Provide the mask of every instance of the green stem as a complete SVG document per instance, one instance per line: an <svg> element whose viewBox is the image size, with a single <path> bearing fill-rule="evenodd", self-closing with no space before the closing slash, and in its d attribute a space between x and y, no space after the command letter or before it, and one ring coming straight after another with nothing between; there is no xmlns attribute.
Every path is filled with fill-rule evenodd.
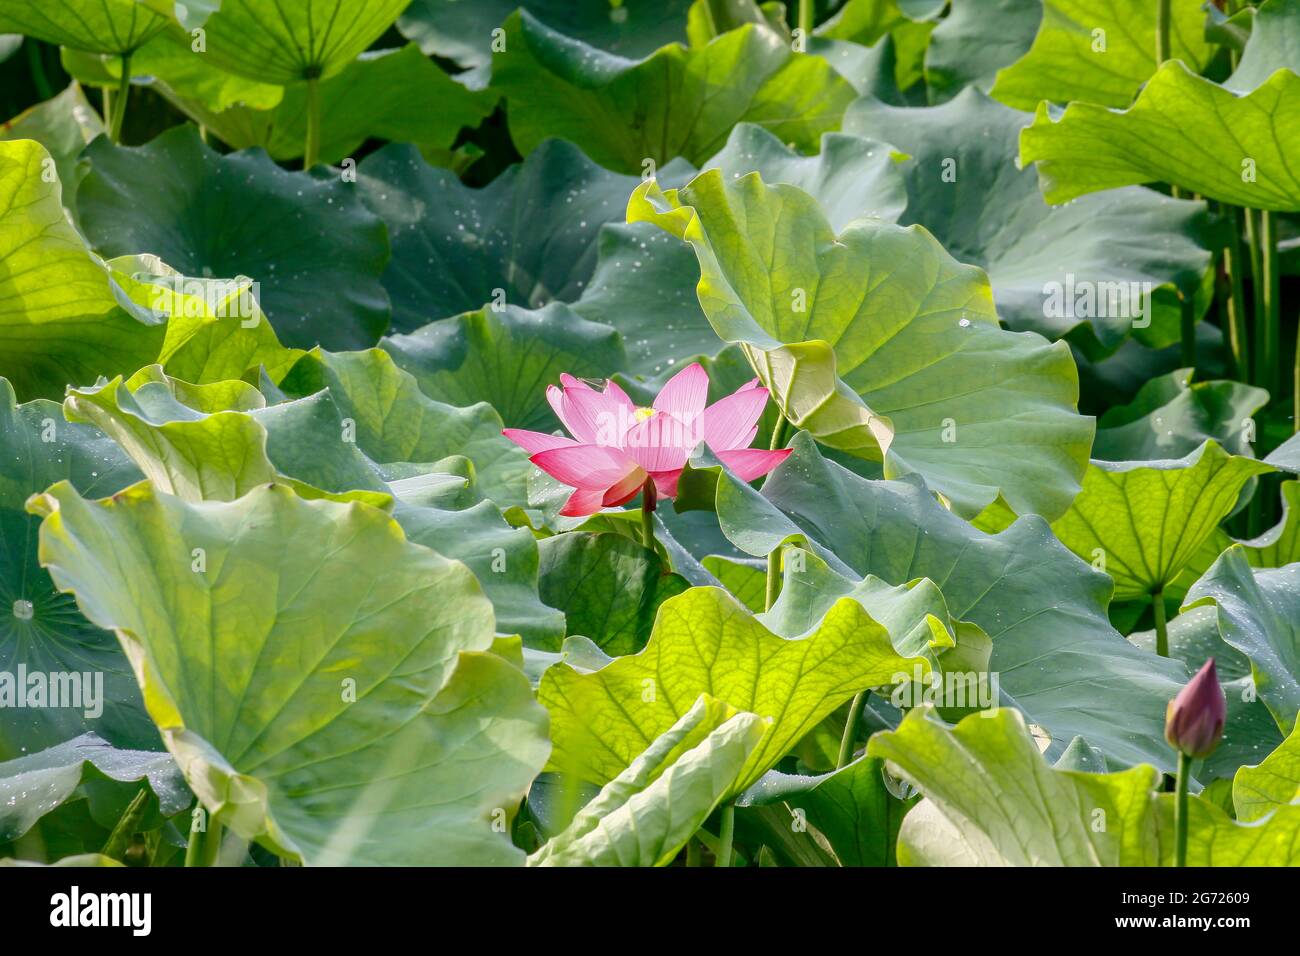
<svg viewBox="0 0 1300 956"><path fill-rule="evenodd" d="M38 96L43 101L50 99L55 95L44 66L43 54L39 42L31 37L26 37L23 42L26 47L30 71Z"/></svg>
<svg viewBox="0 0 1300 956"><path fill-rule="evenodd" d="M814 25L814 0L799 0L798 13L798 27L802 32L805 42L811 37Z"/></svg>
<svg viewBox="0 0 1300 956"><path fill-rule="evenodd" d="M1264 299L1262 292L1263 276L1259 222L1257 210L1246 208L1244 212L1250 266L1252 309L1254 320L1255 339L1254 352L1255 367L1254 384L1263 387L1263 346L1262 337L1265 322Z"/></svg>
<svg viewBox="0 0 1300 956"><path fill-rule="evenodd" d="M101 851L102 855L124 862L126 853L148 806L149 787L143 786L132 800L111 832Z"/></svg>
<svg viewBox="0 0 1300 956"><path fill-rule="evenodd" d="M1180 751L1178 761L1175 794L1175 867L1186 867L1188 836L1188 789L1190 774L1191 757Z"/></svg>
<svg viewBox="0 0 1300 956"><path fill-rule="evenodd" d="M131 54L122 54L120 61L121 73L117 90L112 102L111 116L109 123L109 138L115 144L121 144L121 132L129 99L131 72Z"/></svg>
<svg viewBox="0 0 1300 956"><path fill-rule="evenodd" d="M1230 293L1228 301L1229 321L1229 339L1238 379L1248 384L1253 378L1253 372L1251 368L1245 304L1245 261L1241 238L1244 216L1240 207L1233 207L1230 239L1224 251L1224 262L1230 285Z"/></svg>
<svg viewBox="0 0 1300 956"><path fill-rule="evenodd" d="M1171 0L1157 0L1156 53L1156 62L1158 66L1170 58L1171 45L1170 40Z"/></svg>
<svg viewBox="0 0 1300 956"><path fill-rule="evenodd" d="M836 764L837 770L846 766L852 761L857 731L868 692L864 690L856 694L851 703L851 708L845 723Z"/></svg>
<svg viewBox="0 0 1300 956"><path fill-rule="evenodd" d="M768 555L767 562L765 597L765 609L770 610L779 596L781 584L781 565L783 546L779 545ZM784 415L779 415L773 431L769 447L773 450L785 447L788 422Z"/></svg>
<svg viewBox="0 0 1300 956"><path fill-rule="evenodd" d="M194 829L192 822L185 858L185 867L210 867L216 864L221 844L222 824L210 815L208 815L206 832Z"/></svg>
<svg viewBox="0 0 1300 956"><path fill-rule="evenodd" d="M319 153L322 116L322 109L318 77L309 77L307 81L307 126L303 166L303 170L309 170L317 164Z"/></svg>
<svg viewBox="0 0 1300 956"><path fill-rule="evenodd" d="M1280 276L1278 267L1276 217L1273 212L1265 210L1260 212L1260 231L1262 266L1262 292L1264 325L1258 340L1258 349L1262 374L1260 386L1270 392L1270 398L1276 398L1279 381L1280 323Z"/></svg>
<svg viewBox="0 0 1300 956"><path fill-rule="evenodd" d="M715 861L715 867L730 867L734 837L735 815L735 808L734 803L729 803L722 808L721 825L717 855Z"/></svg>
<svg viewBox="0 0 1300 956"><path fill-rule="evenodd" d="M652 478L647 478L642 488L641 532L643 546L652 551L656 551L656 543L654 529L654 513L657 503L656 489Z"/></svg>
<svg viewBox="0 0 1300 956"><path fill-rule="evenodd" d="M687 843L686 867L700 867L701 861L700 842L693 837Z"/></svg>
<svg viewBox="0 0 1300 956"><path fill-rule="evenodd" d="M1152 597L1156 636L1156 652L1159 657L1169 657L1167 626L1167 618L1162 589L1155 592Z"/></svg>

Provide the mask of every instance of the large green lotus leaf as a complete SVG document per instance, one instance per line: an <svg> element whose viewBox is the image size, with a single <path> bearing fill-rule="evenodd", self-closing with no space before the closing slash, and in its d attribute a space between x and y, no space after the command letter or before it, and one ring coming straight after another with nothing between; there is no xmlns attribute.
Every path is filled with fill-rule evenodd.
<svg viewBox="0 0 1300 956"><path fill-rule="evenodd" d="M840 769L816 776L800 776L770 771L737 802L739 806L763 805L780 801L790 810L793 818L801 820L809 829L798 833L797 839L815 840L820 834L841 866L893 866L898 833L909 805L891 793L884 781L882 759L863 756Z"/></svg>
<svg viewBox="0 0 1300 956"><path fill-rule="evenodd" d="M218 68L262 82L286 86L302 79L327 78L341 71L385 32L411 0L368 0L363 5L345 0L299 0L291 5L274 0L224 0L203 25L207 56ZM189 43L188 35L181 42Z"/></svg>
<svg viewBox="0 0 1300 956"><path fill-rule="evenodd" d="M89 799L91 815L100 826L111 828L117 821L117 816L107 817L102 808L119 803L95 783L108 780L110 791L126 791L128 802L143 785L151 792L146 818L170 817L182 812L193 800L173 759L167 753L118 749L94 733L86 733L58 745L0 763L0 844L13 842L33 827L40 819L72 799Z"/></svg>
<svg viewBox="0 0 1300 956"><path fill-rule="evenodd" d="M1177 200L1140 187L1112 191L1053 208L1042 200L1034 172L1016 168L1018 132L1032 121L1033 115L1010 109L972 88L940 107L899 109L864 97L846 112L845 131L889 142L913 158L903 165L909 203L899 222L925 226L957 260L986 269L1000 318L1011 327L1057 339L1082 326L1106 349L1112 349L1131 333L1149 326L1178 328L1181 310L1177 297L1151 294L1167 285L1193 296L1210 264L1210 225L1205 203Z"/></svg>
<svg viewBox="0 0 1300 956"><path fill-rule="evenodd" d="M1233 779L1233 801L1237 819L1243 822L1251 822L1260 819L1282 806L1300 802L1300 730L1293 729L1292 733L1271 753L1258 764L1240 768Z"/></svg>
<svg viewBox="0 0 1300 956"><path fill-rule="evenodd" d="M544 673L537 697L552 714L552 768L601 785L615 777L642 751L684 715L701 693L708 693L735 708L772 719L760 746L752 753L728 794L738 794L759 778L824 718L860 690L892 682L895 674L929 669L925 659L899 657L890 642L890 635L854 601L838 602L810 633L792 641L774 635L730 595L717 587L692 588L661 605L649 642L639 654L617 658L595 672L582 673L565 663L555 664Z"/></svg>
<svg viewBox="0 0 1300 956"><path fill-rule="evenodd" d="M102 261L91 252L65 215L54 159L35 141L0 142L0 376L7 377L20 398L61 397L66 385L94 381L98 376L132 372L156 357L164 336L163 325L152 313L135 305Z"/></svg>
<svg viewBox="0 0 1300 956"><path fill-rule="evenodd" d="M259 149L222 156L204 145L193 127L186 125L165 133L141 148L115 147L104 138L89 145L85 154L92 167L77 192L81 224L92 244L108 257L152 253L182 274L196 276L248 276L260 283L258 300L281 339L287 345L308 348L318 343L333 348L372 346L388 325L389 304L379 280L389 256L385 228L337 178L282 171Z"/></svg>
<svg viewBox="0 0 1300 956"><path fill-rule="evenodd" d="M949 14L934 28L924 55L925 80L934 101L943 102L967 86L973 86L986 92L991 88L998 72L1014 63L1030 50L1043 17L1042 0L953 0Z"/></svg>
<svg viewBox="0 0 1300 956"><path fill-rule="evenodd" d="M1111 0L1042 0L1042 17L1037 36L1026 55L998 73L992 92L994 98L1019 109L1033 109L1042 99L1060 103L1078 101L1105 106L1127 107L1135 94L1157 69L1155 41L1157 4ZM1199 0L1172 0L1170 24L1170 55L1198 73L1210 60L1214 48L1204 37L1205 15Z"/></svg>
<svg viewBox="0 0 1300 956"><path fill-rule="evenodd" d="M681 190L661 191L653 180L639 187L629 203L629 221L649 220L694 245L700 264L699 301L721 339L740 343L784 416L831 447L868 460L883 460L887 477L920 472L959 512L972 517L1001 493L1017 511L1058 516L1076 493L1094 426L1076 413L1077 375L1065 344L1049 345L1034 335L1005 332L998 323L987 278L980 269L959 264L925 229L858 219L836 237L815 199L791 186L766 186L756 174L728 183L717 170L704 173Z"/></svg>
<svg viewBox="0 0 1300 956"><path fill-rule="evenodd" d="M85 494L111 494L140 478L129 458L111 441L94 428L65 422L60 405L42 399L18 406L9 383L0 378L0 460L6 463L0 474L0 671L16 675L21 664L30 672L103 675L102 714L95 719L84 716L95 707L0 707L0 759L9 759L63 742L92 728L117 746L137 748L157 747L157 735L146 716L128 665L112 635L84 619L71 599L59 593L37 559L37 520L23 510L28 497L61 480L68 480Z"/></svg>
<svg viewBox="0 0 1300 956"><path fill-rule="evenodd" d="M0 33L19 33L50 43L98 53L118 55L128 54L164 30L171 20L165 15L151 10L135 0L57 0L53 2L33 2L29 0L0 0Z"/></svg>
<svg viewBox="0 0 1300 956"><path fill-rule="evenodd" d="M1041 103L1033 125L1021 133L1021 163L1037 162L1045 198L1059 203L1090 192L1143 182L1164 181L1221 202L1262 209L1290 211L1300 210L1300 181L1287 159L1300 149L1300 126L1287 120L1300 106L1300 2L1275 0L1261 6L1238 71L1223 86L1202 78L1180 61L1167 62L1152 76L1131 108L1119 112L1094 103L1073 103L1059 117Z"/></svg>
<svg viewBox="0 0 1300 956"><path fill-rule="evenodd" d="M666 46L642 60L629 60L598 50L551 30L524 9L506 21L505 50L493 58L493 87L508 97L510 134L521 154L528 155L545 137L558 136L575 143L597 163L624 173L643 174L650 163L661 166L679 155L696 164L720 150L733 125L753 121L769 129L782 140L808 152L815 149L821 134L836 128L855 91L822 58L793 53L787 39L765 26L750 24L724 34L703 47Z"/></svg>
<svg viewBox="0 0 1300 956"><path fill-rule="evenodd" d="M662 46L685 38L687 14L693 0L624 0L616 5L604 0L414 0L398 20L398 27L404 36L419 43L424 53L449 59L467 69L480 69L491 65L493 33L517 9L523 9L559 33L606 52L632 58L646 56Z"/></svg>
<svg viewBox="0 0 1300 956"><path fill-rule="evenodd" d="M0 125L0 141L28 139L37 141L49 152L54 161L59 180L64 186L62 201L70 205L74 199L79 176L76 160L87 143L106 131L102 119L87 100L79 85L74 81L61 93L49 100L31 107L21 114Z"/></svg>
<svg viewBox="0 0 1300 956"><path fill-rule="evenodd" d="M1216 605L1219 633L1224 642L1249 658L1257 692L1284 733L1291 733L1300 705L1300 562L1275 569L1253 569L1239 544L1226 550L1186 595L1183 610L1211 604Z"/></svg>
<svg viewBox="0 0 1300 956"><path fill-rule="evenodd" d="M354 422L356 446L374 462L436 462L457 454L468 458L474 465L475 486L480 493L504 507L527 504L527 475L534 470L525 451L502 436L503 422L494 407L483 401L461 408L428 398L419 388L414 377L394 364L391 355L376 348L360 352L332 353L318 350L301 360L281 385L296 394L309 395L327 387L343 418Z"/></svg>
<svg viewBox="0 0 1300 956"><path fill-rule="evenodd" d="M1183 368L1144 383L1132 402L1109 409L1099 420L1092 453L1095 458L1114 462L1176 458L1194 451L1210 438L1234 455L1253 456L1253 417L1269 400L1265 390L1228 380L1192 382L1194 370Z"/></svg>
<svg viewBox="0 0 1300 956"><path fill-rule="evenodd" d="M579 812L567 828L555 836L528 858L529 866L663 866L671 862L730 791L764 736L768 723L753 713L739 713L704 693L683 716L658 737Z"/></svg>
<svg viewBox="0 0 1300 956"><path fill-rule="evenodd" d="M1081 491L1068 512L1052 524L1052 530L1073 553L1103 568L1115 582L1115 600L1146 598L1173 582L1222 520L1232 512L1246 483L1254 476L1274 470L1260 461L1228 453L1210 439L1193 452L1179 459L1117 462L1095 461L1090 464Z"/></svg>
<svg viewBox="0 0 1300 956"><path fill-rule="evenodd" d="M684 578L666 569L657 555L629 538L613 533L573 533L551 536L540 541L540 600L565 612L567 634L587 637L609 656L631 655L641 650L648 641L660 604L690 587ZM562 642L556 640L543 649L560 651Z"/></svg>
<svg viewBox="0 0 1300 956"><path fill-rule="evenodd" d="M795 436L793 455L766 478L762 494L727 477L718 480L717 509L723 531L743 552L762 558L791 537L804 540L835 571L858 579L872 574L895 586L928 576L941 589L951 617L978 625L993 642L989 670L999 675L1002 700L1023 709L1028 719L1051 734L1050 756L1057 757L1075 736L1082 736L1120 766L1147 761L1172 770L1170 751L1163 739L1163 709L1189 677L1185 667L1135 648L1110 626L1106 611L1111 592L1111 581L1070 554L1052 535L1046 523L1035 515L1021 518L999 534L985 534L939 505L920 480L870 481L823 459L808 435ZM817 576L817 584L827 586L828 576Z"/></svg>
<svg viewBox="0 0 1300 956"><path fill-rule="evenodd" d="M552 302L578 299L595 266L597 237L602 223L621 219L627 199L639 180L602 169L569 143L549 139L483 189L466 188L451 171L431 167L413 146L392 144L363 161L359 183L362 199L388 226L394 255L382 280L393 302L393 331L409 332L433 320L478 309L491 302L537 308Z"/></svg>
<svg viewBox="0 0 1300 956"><path fill-rule="evenodd" d="M1239 822L1218 806L1201 797L1192 797L1189 802L1188 825L1189 833L1186 863L1188 867L1294 867L1300 865L1300 802L1280 806L1269 816L1247 823ZM1159 794L1156 806L1160 829L1161 857L1158 865L1173 866L1174 848L1174 795Z"/></svg>
<svg viewBox="0 0 1300 956"><path fill-rule="evenodd" d="M558 426L545 396L545 385L555 383L563 371L579 377L603 378L625 365L624 350L617 330L584 319L558 301L536 311L509 305L499 308L491 306L431 323L411 333L386 337L380 344L398 366L413 375L421 391L433 399L460 406L489 402L509 427L549 430Z"/></svg>
<svg viewBox="0 0 1300 956"><path fill-rule="evenodd" d="M135 670L151 715L199 799L237 833L312 864L504 864L523 860L492 820L517 805L547 756L546 722L522 672L493 653L492 609L468 568L408 542L387 514L364 505L303 501L281 484L258 488L236 502L188 504L141 483L102 503L87 502L62 483L31 505L42 516L41 557L61 589L73 593L89 618L116 631Z"/></svg>

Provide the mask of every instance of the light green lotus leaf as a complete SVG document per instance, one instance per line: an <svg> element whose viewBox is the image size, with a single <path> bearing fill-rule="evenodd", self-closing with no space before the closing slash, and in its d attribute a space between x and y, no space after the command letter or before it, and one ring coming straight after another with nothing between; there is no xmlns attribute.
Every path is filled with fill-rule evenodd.
<svg viewBox="0 0 1300 956"><path fill-rule="evenodd" d="M400 17L397 26L404 36L419 43L424 53L449 59L468 70L483 69L491 65L493 33L517 9L524 9L557 32L604 51L633 59L648 55L660 47L685 38L687 13L693 0L623 0L615 6L604 0L414 0Z"/></svg>
<svg viewBox="0 0 1300 956"><path fill-rule="evenodd" d="M256 298L284 344L296 347L369 347L388 325L389 304L379 280L389 256L384 226L337 178L282 171L260 150L221 155L204 145L192 125L169 130L142 148L116 147L103 138L88 146L85 156L92 167L78 190L78 211L90 242L107 257L152 253L185 276L249 276L258 283Z"/></svg>
<svg viewBox="0 0 1300 956"><path fill-rule="evenodd" d="M325 79L340 72L388 29L411 0L370 0L360 5L343 0L304 0L288 5L272 0L225 0L203 23L206 55L215 67L262 82L285 86L314 77ZM177 41L189 45L190 38L187 34Z"/></svg>
<svg viewBox="0 0 1300 956"><path fill-rule="evenodd" d="M738 600L756 614L765 611L766 564L753 559L736 559L718 555L707 555L701 561L702 566L710 573Z"/></svg>
<svg viewBox="0 0 1300 956"><path fill-rule="evenodd" d="M65 215L55 161L37 142L25 140L0 143L0 376L7 377L20 398L61 397L66 385L93 382L98 376L132 372L158 355L165 329L153 314L136 306L106 265L88 249Z"/></svg>
<svg viewBox="0 0 1300 956"><path fill-rule="evenodd" d="M887 477L920 472L963 514L973 517L1001 492L1017 511L1059 515L1075 494L1092 436L1092 423L1076 414L1077 378L1065 344L1049 345L1036 336L1003 331L998 324L987 279L981 270L957 263L925 229L858 219L836 237L816 201L792 186L766 186L756 174L731 182L710 170L680 190L661 191L652 180L637 189L629 203L629 221L648 220L694 245L701 266L698 298L719 338L740 344L785 417L831 447L867 460L883 460Z"/></svg>
<svg viewBox="0 0 1300 956"><path fill-rule="evenodd" d="M784 142L806 151L814 150L822 133L838 127L843 110L853 98L854 90L822 58L793 53L788 40L766 26L751 24L721 35L704 47L665 46L642 60L630 60L607 53L553 31L523 9L505 23L504 51L494 54L492 86L502 92L511 104L508 117L511 136L520 153L526 156L550 135L573 141L597 163L622 173L643 174L651 164L662 166L680 155L695 164L719 151L734 124L749 121L764 126Z"/></svg>
<svg viewBox="0 0 1300 956"><path fill-rule="evenodd" d="M52 44L105 54L121 55L128 54L164 30L171 22L168 16L158 13L133 0L59 0L55 2L32 2L28 0L0 0L0 33L18 33Z"/></svg>
<svg viewBox="0 0 1300 956"><path fill-rule="evenodd" d="M585 320L558 301L535 311L507 305L499 309L491 306L431 323L411 333L386 337L380 344L398 366L413 375L421 391L431 398L461 407L489 401L509 427L548 431L559 426L545 398L545 385L557 383L562 371L579 377L602 378L625 365L624 353L618 333L610 327Z"/></svg>
<svg viewBox="0 0 1300 956"><path fill-rule="evenodd" d="M941 6L930 0L852 0L847 0L834 15L815 28L816 36L835 40L848 41L864 46L872 46L883 37L908 23L909 19L926 19L931 7L936 8L933 13L941 12Z"/></svg>
<svg viewBox="0 0 1300 956"><path fill-rule="evenodd" d="M1233 778L1232 796L1237 819L1243 822L1251 822L1266 816L1280 807L1300 802L1300 730L1293 729L1292 733L1271 753L1256 765L1242 767Z"/></svg>
<svg viewBox="0 0 1300 956"><path fill-rule="evenodd" d="M1032 109L1045 99L1059 103L1075 101L1125 108L1159 65L1155 58L1157 4L1139 3L1098 3L1093 0L1042 0L1042 17L1038 32L1027 54L998 73L992 89L993 98L1019 109ZM1197 0L1172 0L1170 23L1170 56L1198 72L1208 64L1214 48L1203 36L1204 12Z"/></svg>
<svg viewBox="0 0 1300 956"><path fill-rule="evenodd" d="M121 867L126 865L117 860L99 853L84 853L71 855L49 864L9 858L0 859L0 868L9 867L40 867L47 866L80 868L111 867Z"/></svg>
<svg viewBox="0 0 1300 956"><path fill-rule="evenodd" d="M92 729L118 747L145 749L157 746L157 734L148 720L128 666L112 634L95 627L78 612L73 601L58 591L37 559L37 520L25 512L26 499L58 481L67 479L84 494L112 494L141 477L129 458L96 428L66 422L59 404L43 400L17 405L11 385L0 378L0 461L7 463L0 473L0 671L17 677L20 665L31 673L79 674L84 691L93 692L98 701L83 699L84 707L0 707L0 761L59 744ZM102 688L98 687L96 674L102 674Z"/></svg>
<svg viewBox="0 0 1300 956"><path fill-rule="evenodd" d="M80 173L76 161L86 144L106 131L103 121L87 100L80 86L74 81L62 92L51 99L33 106L0 126L0 140L7 141L28 139L40 143L53 158L60 183L64 184L62 200L70 207L74 200Z"/></svg>
<svg viewBox="0 0 1300 956"><path fill-rule="evenodd" d="M1055 539L1046 523L1034 515L1021 518L999 534L984 534L939 505L917 477L896 481L869 481L823 459L807 435L798 435L790 458L767 477L761 494L729 478L719 479L717 501L718 520L729 539L746 553L763 558L786 540L800 540L848 582L829 594L833 600L848 592L853 581L871 574L896 587L927 576L940 588L951 617L978 625L993 642L989 670L997 674L1003 702L1015 705L1052 737L1048 754L1055 760L1075 736L1083 736L1118 766L1149 762L1172 771L1171 752L1163 738L1163 709L1190 676L1183 665L1134 648L1110 625L1106 612L1112 585L1106 577L1082 563ZM834 582L829 576L808 574L807 581L825 588Z"/></svg>
<svg viewBox="0 0 1300 956"><path fill-rule="evenodd" d="M594 783L607 783L688 710L701 693L711 694L731 706L773 720L728 794L740 793L774 765L796 742L841 704L866 687L890 683L896 673L928 672L927 660L900 658L890 643L890 635L853 601L838 602L811 633L791 641L774 635L730 595L718 588L694 588L662 604L647 646L637 655L622 657L593 672L584 674L561 662L545 671L537 694L552 716L552 768Z"/></svg>
<svg viewBox="0 0 1300 956"><path fill-rule="evenodd" d="M780 802L809 829L795 833L794 840L814 842L820 835L842 867L894 866L898 832L909 804L895 797L884 782L882 760L864 756L839 769L816 776L800 776L770 771L740 798L738 806L765 805Z"/></svg>
<svg viewBox="0 0 1300 956"><path fill-rule="evenodd" d="M1296 434L1280 445L1264 459L1268 463L1280 469L1294 473L1300 473L1300 434Z"/></svg>
<svg viewBox="0 0 1300 956"><path fill-rule="evenodd" d="M173 759L166 753L118 749L94 733L86 733L60 744L0 763L0 844L11 843L24 835L44 817L71 800L87 799L90 814L98 825L111 830L121 812L122 795L127 803L143 786L149 790L149 802L142 816L141 830L148 829L186 809L193 800ZM107 787L97 785L100 780L108 782Z"/></svg>
<svg viewBox="0 0 1300 956"><path fill-rule="evenodd" d="M1177 293L1194 296L1209 268L1213 235L1205 204L1172 199L1141 187L1110 191L1053 208L1040 197L1036 174L1016 167L1018 132L1032 121L1032 114L1011 110L972 88L937 108L900 108L863 98L846 112L844 131L884 140L913 158L902 165L909 201L899 221L908 225L917 223L931 231L953 257L987 270L999 317L1012 328L1059 338L1073 331L1088 333L1094 348L1109 351L1130 335L1149 335L1161 328L1179 329L1181 309Z"/></svg>
<svg viewBox="0 0 1300 956"><path fill-rule="evenodd" d="M770 724L753 713L740 713L704 693L686 712L581 809L567 828L549 840L527 859L530 866L664 866L671 862L730 791L754 751L759 747Z"/></svg>
<svg viewBox="0 0 1300 956"><path fill-rule="evenodd" d="M614 533L566 533L542 539L539 543L540 560L540 600L565 612L567 634L587 637L610 656L634 654L647 644L660 604L687 589L690 584L679 575L668 571L658 556L631 539ZM562 643L557 639L544 649L559 651Z"/></svg>
<svg viewBox="0 0 1300 956"><path fill-rule="evenodd" d="M1256 689L1283 733L1291 734L1300 705L1300 562L1275 569L1252 569L1241 546L1235 545L1225 551L1187 593L1182 611L1211 604L1216 606L1219 633L1223 641L1250 659Z"/></svg>
<svg viewBox="0 0 1300 956"><path fill-rule="evenodd" d="M1104 570L1114 580L1116 600L1147 598L1174 581L1223 519L1232 512L1246 483L1254 476L1271 471L1271 467L1253 459L1230 454L1210 439L1188 455L1178 459L1116 462L1095 461L1090 464L1081 491L1068 512L1052 524L1052 530L1071 551Z"/></svg>
<svg viewBox="0 0 1300 956"><path fill-rule="evenodd" d="M388 515L364 505L302 500L281 484L258 488L236 502L190 504L141 483L102 503L87 502L62 483L31 504L42 517L41 559L57 582L98 625L115 630L136 671L149 711L190 784L207 807L237 834L314 865L520 863L523 856L492 823L517 805L547 756L546 723L522 672L493 653L492 609L468 568L408 542Z"/></svg>
<svg viewBox="0 0 1300 956"><path fill-rule="evenodd" d="M969 85L985 92L991 89L999 71L1021 59L1031 48L1043 17L1042 0L953 0L949 14L935 27L926 50L924 64L926 83L935 102L946 101Z"/></svg>
<svg viewBox="0 0 1300 956"><path fill-rule="evenodd" d="M1258 20L1237 73L1222 86L1200 77L1180 61L1167 62L1152 76L1131 108L1118 112L1093 103L1073 103L1059 116L1040 104L1034 124L1021 133L1021 163L1037 163L1044 195L1049 202L1060 203L1090 192L1145 182L1164 181L1215 200L1253 208L1286 211L1300 210L1300 179L1287 160L1300 148L1300 126L1285 121L1300 105L1300 44L1300 5L1292 0L1273 0L1259 7Z"/></svg>
<svg viewBox="0 0 1300 956"><path fill-rule="evenodd" d="M1300 864L1300 802L1280 806L1269 816L1247 823L1238 822L1217 805L1199 797L1191 797L1189 804L1189 834L1186 863L1188 867L1294 867ZM1161 793L1157 798L1162 850L1159 865L1173 866L1174 828L1174 795Z"/></svg>
<svg viewBox="0 0 1300 956"><path fill-rule="evenodd" d="M1228 380L1192 382L1194 370L1183 368L1144 383L1132 402L1111 407L1099 420L1092 455L1099 459L1116 462L1175 458L1194 452L1204 441L1211 439L1233 455L1253 456L1254 416L1269 400L1265 390Z"/></svg>

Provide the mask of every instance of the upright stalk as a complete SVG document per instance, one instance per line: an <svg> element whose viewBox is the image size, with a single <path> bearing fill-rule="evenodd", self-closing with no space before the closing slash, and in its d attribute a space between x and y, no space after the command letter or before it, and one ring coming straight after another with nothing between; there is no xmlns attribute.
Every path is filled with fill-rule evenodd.
<svg viewBox="0 0 1300 956"><path fill-rule="evenodd" d="M779 545L768 555L765 594L765 609L770 610L779 596L781 584L781 566L783 547ZM784 415L779 415L777 422L774 427L769 449L775 450L785 446L788 422Z"/></svg>
<svg viewBox="0 0 1300 956"><path fill-rule="evenodd" d="M23 42L26 48L30 71L38 96L42 101L49 100L55 95L46 72L41 48L39 42L30 37L26 37Z"/></svg>
<svg viewBox="0 0 1300 956"><path fill-rule="evenodd" d="M729 802L722 808L721 825L717 855L715 861L715 867L730 867L734 839L735 809L734 803Z"/></svg>
<svg viewBox="0 0 1300 956"><path fill-rule="evenodd" d="M221 844L222 824L209 814L206 832L194 829L192 822L185 858L185 867L210 867L216 864Z"/></svg>
<svg viewBox="0 0 1300 956"><path fill-rule="evenodd" d="M802 32L805 43L811 38L814 25L814 0L799 0L798 11L798 27Z"/></svg>
<svg viewBox="0 0 1300 956"><path fill-rule="evenodd" d="M1229 341L1237 376L1242 381L1248 383L1253 380L1253 371L1250 364L1250 356L1245 305L1245 261L1241 238L1244 216L1240 207L1232 207L1231 235L1224 251L1224 264L1230 285L1228 304L1228 323Z"/></svg>
<svg viewBox="0 0 1300 956"><path fill-rule="evenodd" d="M846 720L838 753L836 768L840 769L848 765L852 761L857 730L869 691L864 690L857 693L852 700L850 707L850 712Z"/></svg>
<svg viewBox="0 0 1300 956"><path fill-rule="evenodd" d="M307 126L303 166L304 170L309 170L317 164L319 153L322 116L322 109L319 85L319 77L314 77L307 78Z"/></svg>
<svg viewBox="0 0 1300 956"><path fill-rule="evenodd" d="M647 478L642 488L641 533L643 546L652 551L656 551L656 545L654 529L654 514L657 504L657 493L653 478Z"/></svg>
<svg viewBox="0 0 1300 956"><path fill-rule="evenodd" d="M120 62L121 73L117 90L111 105L111 114L109 122L109 137L114 144L119 144L121 140L121 132L129 99L131 72L131 53L121 55Z"/></svg>
<svg viewBox="0 0 1300 956"><path fill-rule="evenodd" d="M1157 0L1156 49L1156 63L1158 67L1170 58L1171 45L1170 40L1171 0Z"/></svg>
<svg viewBox="0 0 1300 956"><path fill-rule="evenodd" d="M1272 211L1262 210L1260 214L1260 233L1262 268L1261 279L1263 326L1257 338L1261 377L1259 385L1270 393L1270 398L1276 398L1279 381L1280 347L1280 279L1277 248L1276 217Z"/></svg>
<svg viewBox="0 0 1300 956"><path fill-rule="evenodd" d="M1156 652L1158 656L1165 657L1169 656L1166 610L1163 597L1163 589L1156 591L1152 597L1156 636Z"/></svg>
<svg viewBox="0 0 1300 956"><path fill-rule="evenodd" d="M1175 794L1175 867L1186 867L1188 837L1188 790L1190 774L1191 757L1180 751L1178 761Z"/></svg>
<svg viewBox="0 0 1300 956"><path fill-rule="evenodd" d="M1254 384L1263 387L1261 374L1263 369L1262 355L1263 347L1260 337L1265 323L1264 298L1262 291L1263 279L1263 269L1261 251L1260 226L1257 210L1246 208L1244 214L1249 256L1252 294L1251 306L1254 318L1255 335L1254 356L1255 363Z"/></svg>

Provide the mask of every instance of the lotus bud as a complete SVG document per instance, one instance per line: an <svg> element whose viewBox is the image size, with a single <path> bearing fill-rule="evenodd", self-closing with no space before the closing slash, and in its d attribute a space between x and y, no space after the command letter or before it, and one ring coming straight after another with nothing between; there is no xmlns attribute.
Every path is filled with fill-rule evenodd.
<svg viewBox="0 0 1300 956"><path fill-rule="evenodd" d="M1226 699L1217 677L1214 658L1210 658L1191 680L1167 706L1165 736L1168 743L1176 750L1194 759L1208 757L1216 748L1223 735L1226 713Z"/></svg>

